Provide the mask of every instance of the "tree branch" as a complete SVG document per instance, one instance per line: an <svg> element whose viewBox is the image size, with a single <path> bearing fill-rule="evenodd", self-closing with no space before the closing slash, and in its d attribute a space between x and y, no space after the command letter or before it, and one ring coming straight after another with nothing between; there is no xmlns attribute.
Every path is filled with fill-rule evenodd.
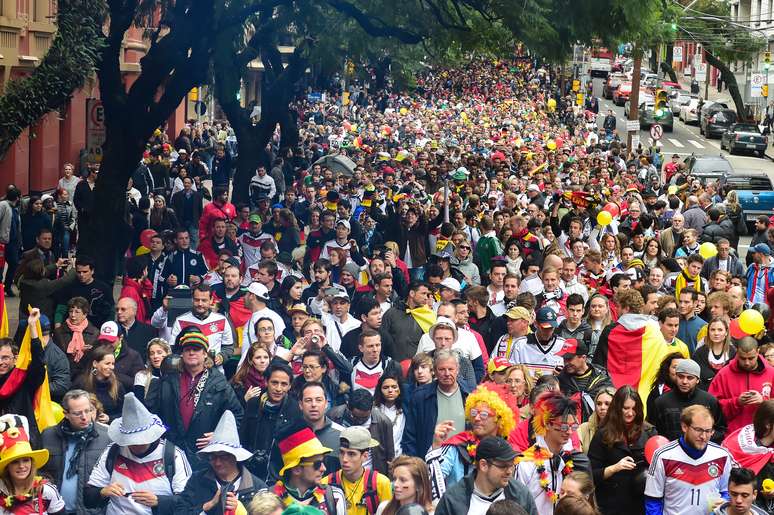
<svg viewBox="0 0 774 515"><path fill-rule="evenodd" d="M338 11L354 19L363 29L368 34L375 37L385 37L394 38L406 44L416 44L422 41L423 37L421 35L399 27L391 26L379 18L363 11L354 5L343 0L327 0L328 4Z"/></svg>

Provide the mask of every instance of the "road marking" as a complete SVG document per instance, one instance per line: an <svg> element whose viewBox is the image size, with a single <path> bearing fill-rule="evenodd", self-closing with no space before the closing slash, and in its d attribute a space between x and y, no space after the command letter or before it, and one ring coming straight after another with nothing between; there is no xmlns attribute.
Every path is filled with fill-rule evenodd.
<svg viewBox="0 0 774 515"><path fill-rule="evenodd" d="M668 141L676 147L679 148L683 148L684 146L681 142L675 139L669 138L667 138Z"/></svg>
<svg viewBox="0 0 774 515"><path fill-rule="evenodd" d="M704 148L704 146L698 142L694 140L688 140L689 144L690 143L697 148Z"/></svg>

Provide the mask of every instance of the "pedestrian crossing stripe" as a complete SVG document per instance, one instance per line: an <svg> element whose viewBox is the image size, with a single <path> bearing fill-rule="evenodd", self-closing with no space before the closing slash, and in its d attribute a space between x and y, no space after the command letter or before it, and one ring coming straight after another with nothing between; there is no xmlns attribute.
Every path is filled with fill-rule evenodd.
<svg viewBox="0 0 774 515"><path fill-rule="evenodd" d="M675 139L667 138L669 142L678 148L684 148L684 145L679 141Z"/></svg>
<svg viewBox="0 0 774 515"><path fill-rule="evenodd" d="M689 144L690 143L697 148L703 148L705 147L698 142L694 140L688 140Z"/></svg>

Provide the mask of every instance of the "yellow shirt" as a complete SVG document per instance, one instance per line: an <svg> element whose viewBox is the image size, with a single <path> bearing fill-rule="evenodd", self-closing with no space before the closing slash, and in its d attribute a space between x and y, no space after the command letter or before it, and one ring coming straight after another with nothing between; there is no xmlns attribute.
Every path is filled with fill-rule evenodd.
<svg viewBox="0 0 774 515"><path fill-rule="evenodd" d="M365 505L362 501L364 489L364 484L367 478L365 472L361 479L353 483L349 482L342 472L341 477L342 488L346 502L347 508L347 515L368 515ZM376 481L378 498L375 503L375 506L384 501L392 500L392 486L389 478L377 472L377 477ZM321 483L328 484L332 475L327 475Z"/></svg>
<svg viewBox="0 0 774 515"><path fill-rule="evenodd" d="M680 352L686 360L690 358L689 349L687 345L679 339L675 337L674 342L666 344L669 349L669 353L676 352ZM702 330L706 331L706 325Z"/></svg>

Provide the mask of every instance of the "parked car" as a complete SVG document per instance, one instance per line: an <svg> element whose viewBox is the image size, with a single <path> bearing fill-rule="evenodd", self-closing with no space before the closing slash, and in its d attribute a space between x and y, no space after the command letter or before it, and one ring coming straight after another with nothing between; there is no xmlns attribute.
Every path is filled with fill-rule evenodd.
<svg viewBox="0 0 774 515"><path fill-rule="evenodd" d="M613 103L619 106L623 106L629 98L631 93L632 83L628 81L626 82L621 82L618 87L613 93Z"/></svg>
<svg viewBox="0 0 774 515"><path fill-rule="evenodd" d="M662 109L661 116L657 118L655 111L655 105L652 101L641 103L638 110L640 129L647 129L653 125L657 124L661 125L666 132L673 132L673 115L670 109Z"/></svg>
<svg viewBox="0 0 774 515"><path fill-rule="evenodd" d="M680 106L679 119L688 124L694 124L698 122L698 107L700 98L698 97L692 97L687 103Z"/></svg>
<svg viewBox="0 0 774 515"><path fill-rule="evenodd" d="M603 85L603 96L605 99L612 100L613 98L614 91L618 88L621 83L626 81L626 76L622 74L618 73L614 73L609 75L607 79Z"/></svg>
<svg viewBox="0 0 774 515"><path fill-rule="evenodd" d="M698 100L698 95L694 95L688 92L680 90L674 90L668 102L671 110L674 115L679 115L682 106L688 104L690 100L694 98Z"/></svg>
<svg viewBox="0 0 774 515"><path fill-rule="evenodd" d="M713 115L718 112L724 109L728 109L728 105L722 102L706 101L703 104L699 114L699 122L700 134L705 135L705 130L706 120Z"/></svg>
<svg viewBox="0 0 774 515"><path fill-rule="evenodd" d="M703 132L708 139L715 137L719 137L732 125L737 121L736 112L730 109L722 109L712 114L708 115L704 120Z"/></svg>
<svg viewBox="0 0 774 515"><path fill-rule="evenodd" d="M704 184L714 181L720 181L725 177L733 174L734 170L727 158L722 155L698 155L692 154L684 159L688 171L690 175L698 179Z"/></svg>
<svg viewBox="0 0 774 515"><path fill-rule="evenodd" d="M748 226L748 231L752 233L755 220L759 215L771 216L774 205L774 172L759 170L740 170L727 176L724 189L728 191L732 189L737 191L738 199Z"/></svg>
<svg viewBox="0 0 774 515"><path fill-rule="evenodd" d="M739 151L749 151L758 152L760 157L765 157L765 152L768 142L768 138L760 133L758 126L753 123L733 123L726 131L722 133L720 144L721 149L727 148L731 155Z"/></svg>

